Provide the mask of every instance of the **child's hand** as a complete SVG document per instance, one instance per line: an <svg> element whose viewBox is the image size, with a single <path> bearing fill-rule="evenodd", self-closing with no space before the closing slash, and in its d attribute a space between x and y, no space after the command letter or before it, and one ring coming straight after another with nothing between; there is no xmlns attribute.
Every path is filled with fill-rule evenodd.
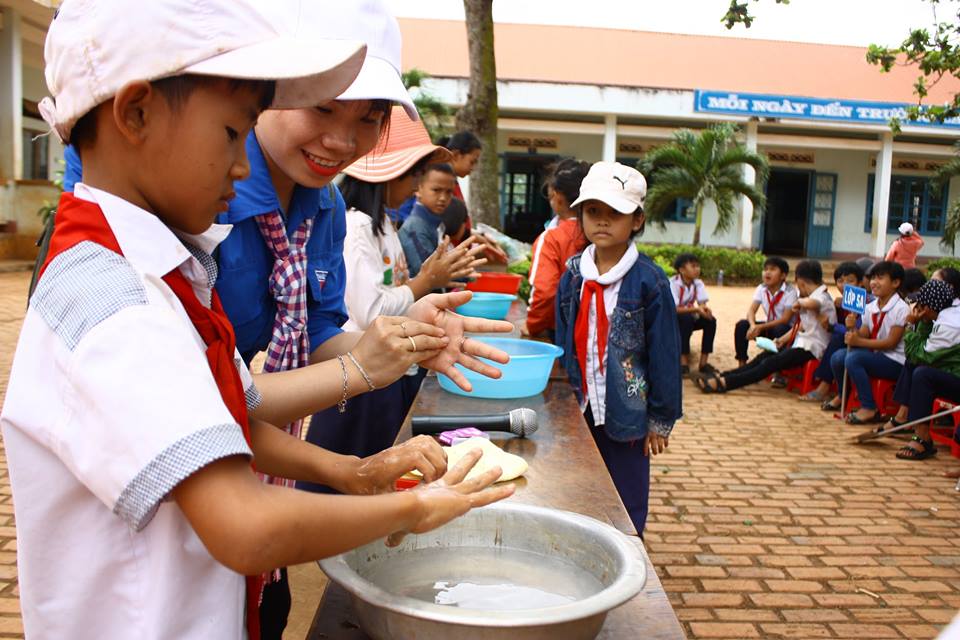
<svg viewBox="0 0 960 640"><path fill-rule="evenodd" d="M644 441L643 451L644 456L653 456L662 453L667 449L669 438L649 431Z"/></svg>
<svg viewBox="0 0 960 640"><path fill-rule="evenodd" d="M347 485L347 493L355 495L366 495L393 492L395 480L415 469L422 474L426 482L432 482L443 476L447 470L446 455L441 446L430 436L423 435L412 438L401 444L359 460L354 476Z"/></svg>
<svg viewBox="0 0 960 640"><path fill-rule="evenodd" d="M856 314L852 313L848 313L844 321L845 325L847 329L856 329L857 325L857 318Z"/></svg>
<svg viewBox="0 0 960 640"><path fill-rule="evenodd" d="M418 499L419 514L412 526L405 530L395 532L388 537L386 542L388 546L398 546L408 533L424 533L440 526L476 507L484 506L508 497L513 494L515 485L511 483L495 487L490 487L500 476L503 470L498 466L467 482L465 478L482 455L481 449L474 449L467 454L439 480L419 487L409 492Z"/></svg>
<svg viewBox="0 0 960 640"><path fill-rule="evenodd" d="M754 340L760 335L761 331L755 324L751 324L746 336L748 340Z"/></svg>
<svg viewBox="0 0 960 640"><path fill-rule="evenodd" d="M860 341L860 337L857 333L852 331L848 331L844 337L845 344L850 347L854 347L859 346Z"/></svg>
<svg viewBox="0 0 960 640"><path fill-rule="evenodd" d="M791 310L795 313L800 311L802 307L802 306L799 300L791 306Z"/></svg>
<svg viewBox="0 0 960 640"><path fill-rule="evenodd" d="M455 280L476 277L475 268L487 263L485 258L477 258L477 254L483 251L484 245L475 243L473 237L469 238L453 249L449 249L450 238L446 235L433 254L428 257L421 267L421 273L430 281L430 289L463 287L463 283Z"/></svg>
<svg viewBox="0 0 960 640"><path fill-rule="evenodd" d="M710 308L705 305L699 305L699 311L702 315L708 319L714 319L713 313Z"/></svg>

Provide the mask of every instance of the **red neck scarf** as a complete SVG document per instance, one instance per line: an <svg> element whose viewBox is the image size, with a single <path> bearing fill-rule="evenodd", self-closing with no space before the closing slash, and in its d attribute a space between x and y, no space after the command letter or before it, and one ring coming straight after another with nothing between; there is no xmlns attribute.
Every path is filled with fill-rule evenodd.
<svg viewBox="0 0 960 640"><path fill-rule="evenodd" d="M197 297L191 285L177 267L162 278L183 305L191 321L207 346L206 357L221 396L232 416L241 427L246 441L250 444L249 424L243 384L234 361L236 342L232 326L225 314L216 291L212 292L212 308L207 308ZM91 241L122 256L122 251L99 205L75 197L70 193L63 193L56 214L56 224L48 255L40 270L40 278L53 258L83 241ZM259 599L262 580L258 577L246 577L247 613L247 629L250 640L259 640Z"/></svg>
<svg viewBox="0 0 960 640"><path fill-rule="evenodd" d="M601 373L604 373L604 356L607 342L609 327L605 306L603 292L606 286L594 281L584 281L579 310L575 324L574 333L575 347L581 371L582 390L586 392L586 369L587 347L589 327L589 313L592 299L596 301L596 329L598 353L598 360Z"/></svg>
<svg viewBox="0 0 960 640"><path fill-rule="evenodd" d="M872 325L870 335L870 339L874 340L877 339L880 330L887 314L887 312L879 312L872 317Z"/></svg>
<svg viewBox="0 0 960 640"><path fill-rule="evenodd" d="M768 323L777 319L777 314L775 309L776 305L780 302L783 297L785 292L781 289L775 296L771 296L769 290L765 290L766 297L768 305L767 319Z"/></svg>
<svg viewBox="0 0 960 640"><path fill-rule="evenodd" d="M678 308L683 308L688 306L692 306L696 299L696 284L694 281L688 288L681 278L679 284L678 304L677 305ZM690 292L690 299L685 301L685 294Z"/></svg>

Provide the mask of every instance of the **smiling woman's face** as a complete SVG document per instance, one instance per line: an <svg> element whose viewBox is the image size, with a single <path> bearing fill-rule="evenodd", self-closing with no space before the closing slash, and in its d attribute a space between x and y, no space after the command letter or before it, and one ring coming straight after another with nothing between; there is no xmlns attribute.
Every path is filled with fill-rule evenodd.
<svg viewBox="0 0 960 640"><path fill-rule="evenodd" d="M262 113L255 129L258 140L265 154L280 171L295 183L310 188L324 187L341 171L374 148L380 137L389 105L382 110L371 100L334 101L316 108L291 110L270 110Z"/></svg>

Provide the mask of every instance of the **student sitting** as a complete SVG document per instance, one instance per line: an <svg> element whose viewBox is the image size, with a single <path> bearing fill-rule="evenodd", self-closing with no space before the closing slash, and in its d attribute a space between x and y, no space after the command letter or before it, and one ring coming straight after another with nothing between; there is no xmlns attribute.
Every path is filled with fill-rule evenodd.
<svg viewBox="0 0 960 640"><path fill-rule="evenodd" d="M717 326L716 320L711 311L706 305L709 299L704 283L700 278L701 267L698 259L693 253L683 253L674 260L674 269L678 272L669 281L677 312L681 339L681 372L687 375L690 371L689 364L690 342L693 331L703 330L700 352L699 369L703 373L715 372L714 368L708 364L708 359L713 347Z"/></svg>
<svg viewBox="0 0 960 640"><path fill-rule="evenodd" d="M792 308L798 297L797 288L786 282L789 271L789 265L782 257L770 257L765 260L763 267L763 283L756 288L746 319L737 322L734 333L736 358L741 367L748 362L748 342L762 336L774 339L790 331L794 313ZM762 308L765 315L765 321L758 324L756 320L756 312Z"/></svg>
<svg viewBox="0 0 960 640"><path fill-rule="evenodd" d="M910 421L917 420L930 413L934 400L940 397L960 403L960 303L952 286L943 280L932 279L917 292L914 298L916 305L912 314L916 321L915 327L906 334L904 341L907 360L897 384L894 398L910 409L904 419ZM915 435L895 456L900 459L922 460L936 455L936 448L930 436L930 424L925 421L915 427ZM885 427L897 425L896 419L892 419Z"/></svg>
<svg viewBox="0 0 960 640"><path fill-rule="evenodd" d="M764 352L745 365L722 374L702 373L694 379L699 389L706 393L722 393L756 383L777 372L801 366L809 360L820 358L829 340L829 333L819 318L824 313L832 320L836 320L832 301L822 280L822 268L819 262L812 260L799 262L796 269L796 285L801 297L793 306L794 311L800 313L800 323L794 325L794 330L779 337L776 342L779 351L775 353Z"/></svg>
<svg viewBox="0 0 960 640"><path fill-rule="evenodd" d="M456 176L449 164L435 163L426 166L417 191L417 201L409 217L404 223L399 232L400 241L407 261L410 277L417 277L424 261L436 251L440 241L439 228L442 223L442 216L453 197L456 183Z"/></svg>
<svg viewBox="0 0 960 640"><path fill-rule="evenodd" d="M844 336L846 331L844 321L849 312L842 308L842 304L845 286L860 287L866 274L857 262L847 261L840 264L834 272L834 281L839 294L834 301L834 316L835 322L831 322L827 313L821 314L821 321L830 333L830 340L814 373L814 378L819 381L818 388L798 398L802 401L822 403L829 399L831 387L834 382L833 371L830 365L830 359L837 350L845 348L845 341Z"/></svg>
<svg viewBox="0 0 960 640"><path fill-rule="evenodd" d="M851 424L865 424L876 421L880 416L871 387L871 379L897 380L905 360L903 338L909 306L897 293L903 281L904 268L896 262L882 261L875 264L868 273L871 289L876 299L867 305L861 327L856 330L856 318L853 313L846 317L845 349L838 350L830 360L836 381L842 380L845 369L856 388L861 404L860 410L846 416L846 421ZM823 405L825 410L838 410L841 406L841 399L839 395Z"/></svg>

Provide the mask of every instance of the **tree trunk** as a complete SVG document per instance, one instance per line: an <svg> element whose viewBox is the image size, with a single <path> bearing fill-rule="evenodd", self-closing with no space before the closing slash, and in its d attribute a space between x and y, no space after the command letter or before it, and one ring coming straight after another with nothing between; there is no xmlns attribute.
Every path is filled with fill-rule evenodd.
<svg viewBox="0 0 960 640"><path fill-rule="evenodd" d="M498 113L495 58L494 49L494 28L492 14L492 0L464 0L469 51L470 77L466 105L457 113L456 122L458 130L466 129L473 132L482 142L483 148L479 161L470 177L469 209L472 220L500 228L499 181L499 158L497 150L497 125Z"/></svg>
<svg viewBox="0 0 960 640"><path fill-rule="evenodd" d="M695 246L699 246L700 242L703 209L705 204L701 202L696 205L694 235L692 245Z"/></svg>

